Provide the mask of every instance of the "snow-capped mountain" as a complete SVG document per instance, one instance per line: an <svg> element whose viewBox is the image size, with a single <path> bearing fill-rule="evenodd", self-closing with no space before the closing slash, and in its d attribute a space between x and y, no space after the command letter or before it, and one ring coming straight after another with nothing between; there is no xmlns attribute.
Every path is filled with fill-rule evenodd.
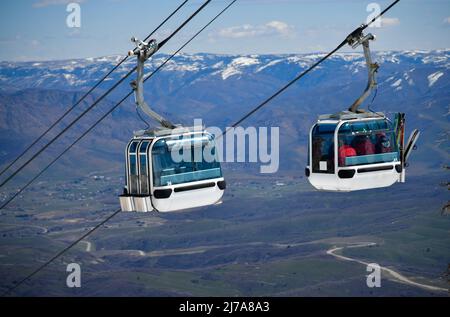
<svg viewBox="0 0 450 317"><path fill-rule="evenodd" d="M176 56L145 84L147 101L157 110L176 123L192 124L194 118L202 118L207 126L215 125L222 128L234 122L256 105L272 94L323 55L319 54L250 55L181 54ZM29 139L43 130L88 89L102 77L120 60L120 55L96 58L41 62L0 62L0 162L6 161L26 145ZM374 58L380 65L378 77L379 88L371 109L392 113L401 111L407 114L407 128L421 128L423 149L415 155L422 166L439 166L448 161L448 144L450 105L450 50L426 51L376 52ZM367 82L367 71L362 53L337 53L307 76L291 87L242 125L269 126L281 126L281 162L284 167L297 169L302 167L306 158L306 136L317 115L346 109L362 92ZM106 164L111 153L116 153L115 158L121 159L123 142L129 138L133 130L142 128L143 123L136 118L132 97L89 137L88 150L104 156ZM134 59L128 59L80 108L85 107L136 65ZM117 100L130 91L131 76L98 106L97 113L105 112ZM147 72L154 70L167 59L169 55L159 54L147 62ZM115 141L105 144L100 138L108 138ZM90 123L89 118L81 125ZM103 144L100 151L98 144Z"/></svg>
<svg viewBox="0 0 450 317"><path fill-rule="evenodd" d="M176 56L161 69L162 74L179 77L198 74L197 80L209 80L213 79L236 80L244 76L266 75L270 74L282 79L289 79L291 74L295 74L306 68L325 54L250 55L245 56L229 55L197 54L193 55L183 54ZM107 56L105 57L43 62L0 62L0 85L19 89L34 88L57 89L83 89L91 86L121 60L123 56ZM436 83L450 68L450 50L420 51L382 52L375 53L375 59L382 67L380 71L381 76L392 75L387 78L387 82L392 82L391 85L399 90L402 84L414 86L413 73L425 68L434 71L426 76L430 87ZM365 63L362 53L337 53L319 67L335 71L349 71L353 74L364 71ZM135 64L134 59L128 59L107 81L113 82L128 72ZM147 69L150 71L155 69L167 59L169 55L159 54L147 62Z"/></svg>

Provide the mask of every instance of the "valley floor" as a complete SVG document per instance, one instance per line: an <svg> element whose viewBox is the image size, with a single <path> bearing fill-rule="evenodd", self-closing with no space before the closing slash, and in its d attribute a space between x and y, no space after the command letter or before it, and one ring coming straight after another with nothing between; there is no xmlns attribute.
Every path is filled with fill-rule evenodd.
<svg viewBox="0 0 450 317"><path fill-rule="evenodd" d="M120 214L98 231L15 291L14 296L57 296L68 295L91 296L177 296L181 295L200 296L448 296L448 267L450 263L450 218L439 212L446 198L446 188L440 186L440 176L411 179L404 185L395 185L391 188L343 195L338 193L320 193L313 191L302 177L287 175L276 178L258 176L236 177L231 173L226 196L222 205L174 214ZM1 213L0 227L0 291L5 290L117 209L117 197L120 180L107 176L99 180L90 178L71 182L41 183ZM66 264L79 263L82 269L82 287L77 289L66 288ZM367 263L378 263L382 268L382 288L368 288L366 284Z"/></svg>

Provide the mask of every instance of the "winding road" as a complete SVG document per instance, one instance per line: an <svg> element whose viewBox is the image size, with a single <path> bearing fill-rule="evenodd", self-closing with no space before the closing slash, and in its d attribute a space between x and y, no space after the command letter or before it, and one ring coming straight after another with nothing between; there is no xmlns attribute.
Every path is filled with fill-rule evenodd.
<svg viewBox="0 0 450 317"><path fill-rule="evenodd" d="M430 291L449 292L449 289L424 284L416 282L393 270L386 267L380 266L381 270L385 271L397 280L406 284L424 289ZM329 255L341 260L354 262L359 263L366 266L370 264L364 261L353 258L347 257L335 252L348 248L357 248L374 246L377 244L373 242L362 242L360 243L354 244L344 247L334 247L330 249L325 252Z"/></svg>
<svg viewBox="0 0 450 317"><path fill-rule="evenodd" d="M48 233L48 229L42 226L28 224L10 223L1 223L0 225L3 226L8 226L21 227L25 227L37 229L41 231L40 234L46 234Z"/></svg>
<svg viewBox="0 0 450 317"><path fill-rule="evenodd" d="M222 245L218 246L204 246L180 249L175 249L169 250L145 252L141 250L123 250L107 251L108 254L121 253L127 253L141 256L158 257L170 255L192 254L201 253L214 248L230 246L228 245ZM334 257L340 260L354 262L367 266L371 263L354 258L350 258L336 252L346 249L368 247L378 245L374 242L356 242L348 245L349 246L338 247L334 246L333 248L327 250L326 254ZM399 282L401 282L411 286L418 287L425 290L439 292L449 292L449 289L416 282L401 274L387 267L380 266L381 270L387 273ZM86 243L86 252L93 252L93 246L91 242L85 240L81 242ZM281 247L286 245L277 244L272 245ZM307 243L299 243L299 245L313 243L315 242L309 242ZM252 245L263 243L248 243Z"/></svg>
<svg viewBox="0 0 450 317"><path fill-rule="evenodd" d="M85 240L81 241L81 242L86 244L86 248L85 251L87 252L91 252L92 250L92 243L86 240Z"/></svg>

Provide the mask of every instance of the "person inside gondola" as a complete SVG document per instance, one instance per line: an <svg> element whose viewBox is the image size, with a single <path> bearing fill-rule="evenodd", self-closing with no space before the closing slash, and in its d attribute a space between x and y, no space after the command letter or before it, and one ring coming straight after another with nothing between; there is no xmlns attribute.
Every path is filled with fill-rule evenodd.
<svg viewBox="0 0 450 317"><path fill-rule="evenodd" d="M370 139L370 135L359 135L357 136L356 136L352 143L353 147L355 150L358 156L368 155L375 154L375 146Z"/></svg>
<svg viewBox="0 0 450 317"><path fill-rule="evenodd" d="M377 134L377 141L375 146L375 150L377 154L382 153L387 153L392 152L391 147L390 141L388 137L387 137L385 133L381 133Z"/></svg>
<svg viewBox="0 0 450 317"><path fill-rule="evenodd" d="M357 154L356 150L350 145L348 144L347 140L343 139L340 139L339 141L338 158L339 156L338 162L340 167L345 166L346 166L345 161L346 157L356 156Z"/></svg>

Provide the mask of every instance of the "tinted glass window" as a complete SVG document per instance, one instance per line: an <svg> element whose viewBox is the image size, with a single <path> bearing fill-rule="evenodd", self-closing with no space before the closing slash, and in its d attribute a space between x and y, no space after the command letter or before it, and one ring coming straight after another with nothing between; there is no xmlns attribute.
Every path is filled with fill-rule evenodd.
<svg viewBox="0 0 450 317"><path fill-rule="evenodd" d="M350 122L343 124L339 130L338 137L338 154L339 158L338 162L340 167L399 161L399 154L394 129L388 120L384 119L359 122Z"/></svg>
<svg viewBox="0 0 450 317"><path fill-rule="evenodd" d="M130 174L135 175L137 175L137 168L136 155L132 154L131 153L129 158L130 162Z"/></svg>
<svg viewBox="0 0 450 317"><path fill-rule="evenodd" d="M216 156L215 143L211 135L203 134L198 134L189 136L161 139L156 142L152 149L153 176L154 186L164 186L174 184L186 183L203 180L222 177L221 168ZM214 156L213 160L203 155L201 155L208 151ZM184 157L180 162L172 160L178 156ZM178 151L173 157L172 151Z"/></svg>
<svg viewBox="0 0 450 317"><path fill-rule="evenodd" d="M138 179L137 160L137 156L136 154L138 142L137 140L130 145L129 150L128 158L129 168L129 175L128 179L129 181L128 188L129 194L138 194Z"/></svg>
<svg viewBox="0 0 450 317"><path fill-rule="evenodd" d="M131 153L136 153L137 147L137 146L139 142L135 141L137 142L133 142L130 146L129 151Z"/></svg>
<svg viewBox="0 0 450 317"><path fill-rule="evenodd" d="M140 158L140 175L145 175L143 176L147 175L147 159L146 155L141 155Z"/></svg>
<svg viewBox="0 0 450 317"><path fill-rule="evenodd" d="M312 160L312 171L316 173L334 173L334 134L337 124L318 124L313 128L312 135L312 144L311 148Z"/></svg>
<svg viewBox="0 0 450 317"><path fill-rule="evenodd" d="M149 143L150 142L146 142L146 141L141 144L139 152L145 154L147 150Z"/></svg>

